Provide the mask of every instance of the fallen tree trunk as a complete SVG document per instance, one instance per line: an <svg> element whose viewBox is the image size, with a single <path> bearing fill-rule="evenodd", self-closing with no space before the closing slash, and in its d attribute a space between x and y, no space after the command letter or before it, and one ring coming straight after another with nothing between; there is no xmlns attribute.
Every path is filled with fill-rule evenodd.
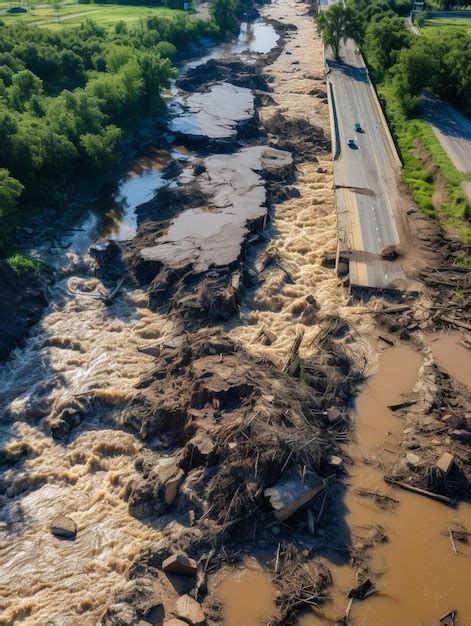
<svg viewBox="0 0 471 626"><path fill-rule="evenodd" d="M471 331L471 324L468 323L454 318L443 315L439 316L440 320L466 330Z"/></svg>
<svg viewBox="0 0 471 626"><path fill-rule="evenodd" d="M294 340L289 354L283 366L282 371L286 373L292 370L292 364L297 360L300 346L304 335L304 331L299 332L301 333L297 333Z"/></svg>
<svg viewBox="0 0 471 626"><path fill-rule="evenodd" d="M446 496L432 492L401 482L395 480L391 478L384 477L385 482L392 485L397 486L409 491L432 498L450 505L453 506L456 504L454 500Z"/></svg>

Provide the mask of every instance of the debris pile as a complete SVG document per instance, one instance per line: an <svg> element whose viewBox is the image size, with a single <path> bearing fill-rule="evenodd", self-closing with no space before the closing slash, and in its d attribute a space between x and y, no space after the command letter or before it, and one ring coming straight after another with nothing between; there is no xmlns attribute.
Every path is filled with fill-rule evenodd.
<svg viewBox="0 0 471 626"><path fill-rule="evenodd" d="M326 588L332 583L330 573L322 563L312 560L309 551L301 551L292 544L284 541L279 545L273 566L274 572L273 579L276 590L277 617L269 623L273 626L280 626L294 623L299 612L309 606L317 608L327 597Z"/></svg>

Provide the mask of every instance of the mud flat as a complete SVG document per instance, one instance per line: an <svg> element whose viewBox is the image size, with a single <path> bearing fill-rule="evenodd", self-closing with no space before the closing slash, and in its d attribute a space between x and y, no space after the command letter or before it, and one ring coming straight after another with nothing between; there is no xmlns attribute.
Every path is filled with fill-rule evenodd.
<svg viewBox="0 0 471 626"><path fill-rule="evenodd" d="M207 92L202 93L196 92L182 98L183 112L172 120L169 126L170 131L187 139L194 141L198 139L207 143L220 139L235 139L237 135L237 126L253 117L254 113L254 96L249 89L233 85L229 83L213 85Z"/></svg>
<svg viewBox="0 0 471 626"><path fill-rule="evenodd" d="M180 213L176 219L170 223L167 234L157 239L155 246L143 248L140 253L143 260L150 262L157 262L165 266L175 269L185 268L196 273L207 271L210 267L231 266L240 258L242 245L253 223L257 220L260 224L267 213L267 200L264 182L259 172L269 175L279 175L283 169L288 177L292 170L292 158L290 153L262 146L244 148L233 155L214 155L203 160L201 167L205 169L198 179L201 190L209 198L208 207L201 207Z"/></svg>

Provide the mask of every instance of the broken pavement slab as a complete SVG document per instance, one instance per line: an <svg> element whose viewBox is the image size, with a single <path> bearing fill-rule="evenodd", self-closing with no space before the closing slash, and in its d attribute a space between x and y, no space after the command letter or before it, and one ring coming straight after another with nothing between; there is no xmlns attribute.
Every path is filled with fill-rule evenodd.
<svg viewBox="0 0 471 626"><path fill-rule="evenodd" d="M203 272L212 267L219 267L233 264L239 259L244 241L248 233L250 224L256 220L262 220L267 213L267 196L265 184L260 172L273 172L291 170L294 162L290 153L265 146L246 147L234 154L218 154L208 157L204 161L206 170L199 178L199 183L204 193L211 197L211 207L200 207L188 209L179 214L170 225L166 234L156 238L155 245L142 248L139 254L144 261L156 262L175 270L191 267L194 272Z"/></svg>
<svg viewBox="0 0 471 626"><path fill-rule="evenodd" d="M229 83L222 83L213 86L205 92L195 92L181 99L183 107L181 114L172 119L169 125L169 131L189 138L229 139L237 137L237 127L239 123L253 118L255 112L254 97L252 90L242 87L238 87Z"/></svg>
<svg viewBox="0 0 471 626"><path fill-rule="evenodd" d="M265 490L265 496L270 498L270 503L274 510L274 514L277 520L282 521L286 520L298 510L323 492L326 488L326 483L322 478L313 472L308 472L303 479L298 477L289 479L278 483L274 486Z"/></svg>
<svg viewBox="0 0 471 626"><path fill-rule="evenodd" d="M450 452L446 452L441 455L436 464L436 467L443 472L444 475L447 476L453 467L455 463L455 458Z"/></svg>
<svg viewBox="0 0 471 626"><path fill-rule="evenodd" d="M173 574L187 576L195 576L197 572L197 564L195 560L182 553L183 554L173 554L163 561L162 566L163 571L168 574Z"/></svg>

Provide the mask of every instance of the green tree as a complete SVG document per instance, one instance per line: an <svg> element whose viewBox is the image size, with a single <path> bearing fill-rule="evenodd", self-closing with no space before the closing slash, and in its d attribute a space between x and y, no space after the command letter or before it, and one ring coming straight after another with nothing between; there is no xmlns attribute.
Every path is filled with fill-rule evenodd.
<svg viewBox="0 0 471 626"><path fill-rule="evenodd" d="M176 71L168 59L163 59L158 55L147 53L140 56L139 62L144 88L144 104L146 109L150 111L155 110L159 107L162 101L161 94L161 89L170 87L170 79L176 77ZM168 42L164 42L169 46Z"/></svg>
<svg viewBox="0 0 471 626"><path fill-rule="evenodd" d="M23 185L16 179L10 176L10 172L5 169L0 169L0 218L8 218L14 213L19 198L24 189Z"/></svg>
<svg viewBox="0 0 471 626"><path fill-rule="evenodd" d="M117 148L122 136L121 130L117 126L109 125L99 134L93 134L89 133L84 135L79 139L86 158L89 164L95 169L95 173L99 174L98 170L108 167L115 161L117 154Z"/></svg>
<svg viewBox="0 0 471 626"><path fill-rule="evenodd" d="M363 48L369 63L375 74L379 76L394 65L399 51L410 46L411 36L405 25L404 20L390 11L379 16L375 16L369 24L366 29Z"/></svg>
<svg viewBox="0 0 471 626"><path fill-rule="evenodd" d="M349 38L360 39L360 31L357 18L352 8L343 6L340 2L331 6L325 11L320 12L316 19L318 31L322 36L326 45L332 48L335 58L340 62L340 46Z"/></svg>
<svg viewBox="0 0 471 626"><path fill-rule="evenodd" d="M42 93L43 87L41 79L39 78L29 70L23 70L14 75L12 80L12 84L8 89L8 96L12 107L18 111L23 111L26 103L35 95L39 95Z"/></svg>
<svg viewBox="0 0 471 626"><path fill-rule="evenodd" d="M211 0L210 5L210 12L212 18L219 28L222 33L231 32L236 32L238 28L238 23L236 17L236 13L239 4L238 0Z"/></svg>

